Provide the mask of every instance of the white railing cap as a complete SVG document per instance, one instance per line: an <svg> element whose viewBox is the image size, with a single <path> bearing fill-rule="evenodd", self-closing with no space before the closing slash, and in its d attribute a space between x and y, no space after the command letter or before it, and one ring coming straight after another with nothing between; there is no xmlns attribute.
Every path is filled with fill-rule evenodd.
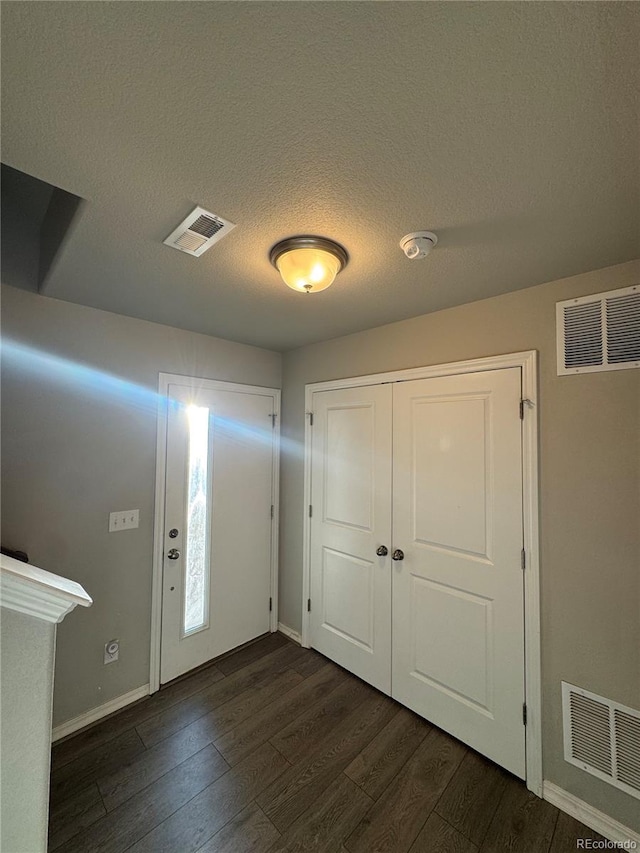
<svg viewBox="0 0 640 853"><path fill-rule="evenodd" d="M29 564L4 555L0 555L0 606L50 622L57 623L61 622L67 614L78 605L88 607L93 603L91 598L79 583Z"/></svg>

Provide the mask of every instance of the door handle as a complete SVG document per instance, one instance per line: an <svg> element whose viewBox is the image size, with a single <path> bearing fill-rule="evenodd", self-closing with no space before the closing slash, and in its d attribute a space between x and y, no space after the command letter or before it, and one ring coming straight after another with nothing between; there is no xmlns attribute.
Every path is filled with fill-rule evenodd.
<svg viewBox="0 0 640 853"><path fill-rule="evenodd" d="M175 560L179 559L180 555L180 553L178 549L173 548L169 550L167 554L167 558L171 560Z"/></svg>
<svg viewBox="0 0 640 853"><path fill-rule="evenodd" d="M400 561L404 560L404 556L405 556L403 551L399 549L396 549L393 553L391 558L395 561Z"/></svg>
<svg viewBox="0 0 640 853"><path fill-rule="evenodd" d="M382 545L377 548L376 552L377 556L383 557L388 555L388 549L386 546Z"/></svg>

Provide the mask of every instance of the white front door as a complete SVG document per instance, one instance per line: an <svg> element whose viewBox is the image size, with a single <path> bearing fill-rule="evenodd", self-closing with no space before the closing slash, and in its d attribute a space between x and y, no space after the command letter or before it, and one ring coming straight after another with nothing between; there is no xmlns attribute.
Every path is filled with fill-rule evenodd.
<svg viewBox="0 0 640 853"><path fill-rule="evenodd" d="M223 390L179 384L169 386L168 403L161 645L161 684L270 630L271 558L273 527L275 430L273 417L277 400L272 390L255 388L250 391Z"/></svg>
<svg viewBox="0 0 640 853"><path fill-rule="evenodd" d="M310 624L312 646L388 695L391 688L391 581L389 556L379 556L376 550L390 547L391 513L391 385L381 385L315 393L312 453L311 554Z"/></svg>
<svg viewBox="0 0 640 853"><path fill-rule="evenodd" d="M519 367L397 383L393 385L394 407L393 548L404 552L404 558L393 561L393 697L520 777L525 778L523 571L521 424L519 413L521 378Z"/></svg>

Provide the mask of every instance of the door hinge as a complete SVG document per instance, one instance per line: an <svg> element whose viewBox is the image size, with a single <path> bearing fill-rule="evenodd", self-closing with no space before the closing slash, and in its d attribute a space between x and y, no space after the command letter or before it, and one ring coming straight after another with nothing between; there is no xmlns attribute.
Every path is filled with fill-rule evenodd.
<svg viewBox="0 0 640 853"><path fill-rule="evenodd" d="M311 610L311 599L309 598L307 602L307 611L310 612Z"/></svg>
<svg viewBox="0 0 640 853"><path fill-rule="evenodd" d="M531 399L527 398L520 399L519 407L519 411L520 419L524 421L524 416L525 406L532 408L534 404Z"/></svg>
<svg viewBox="0 0 640 853"><path fill-rule="evenodd" d="M270 510L270 516L273 520L274 516L274 505L271 505Z"/></svg>
<svg viewBox="0 0 640 853"><path fill-rule="evenodd" d="M309 511L308 514L311 519L312 515L312 506L310 503L309 507Z"/></svg>
<svg viewBox="0 0 640 853"><path fill-rule="evenodd" d="M309 425L312 426L313 426L314 421L314 417L313 412L309 411L311 412L307 412L307 414L309 417Z"/></svg>
<svg viewBox="0 0 640 853"><path fill-rule="evenodd" d="M269 599L269 611L271 612L273 609L273 601L271 596Z"/></svg>
<svg viewBox="0 0 640 853"><path fill-rule="evenodd" d="M277 413L273 413L268 416L272 419L272 428L275 428L276 421L277 417Z"/></svg>
<svg viewBox="0 0 640 853"><path fill-rule="evenodd" d="M524 548L523 548L521 552L521 567L523 571L526 569L526 552Z"/></svg>
<svg viewBox="0 0 640 853"><path fill-rule="evenodd" d="M523 703L522 710L522 715L523 725L527 726L527 707L526 703Z"/></svg>

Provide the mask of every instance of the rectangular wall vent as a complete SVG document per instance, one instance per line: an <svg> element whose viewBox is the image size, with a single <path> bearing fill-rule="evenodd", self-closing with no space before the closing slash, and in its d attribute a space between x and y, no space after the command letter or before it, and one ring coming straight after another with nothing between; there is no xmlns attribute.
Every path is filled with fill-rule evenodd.
<svg viewBox="0 0 640 853"><path fill-rule="evenodd" d="M235 224L200 207L196 207L192 212L163 242L167 245L194 256L200 256L234 228Z"/></svg>
<svg viewBox="0 0 640 853"><path fill-rule="evenodd" d="M564 748L564 757L566 761L628 793L640 800L640 712L562 681Z"/></svg>
<svg viewBox="0 0 640 853"><path fill-rule="evenodd" d="M640 284L622 289L556 303L558 375L578 373L607 371L640 367Z"/></svg>

